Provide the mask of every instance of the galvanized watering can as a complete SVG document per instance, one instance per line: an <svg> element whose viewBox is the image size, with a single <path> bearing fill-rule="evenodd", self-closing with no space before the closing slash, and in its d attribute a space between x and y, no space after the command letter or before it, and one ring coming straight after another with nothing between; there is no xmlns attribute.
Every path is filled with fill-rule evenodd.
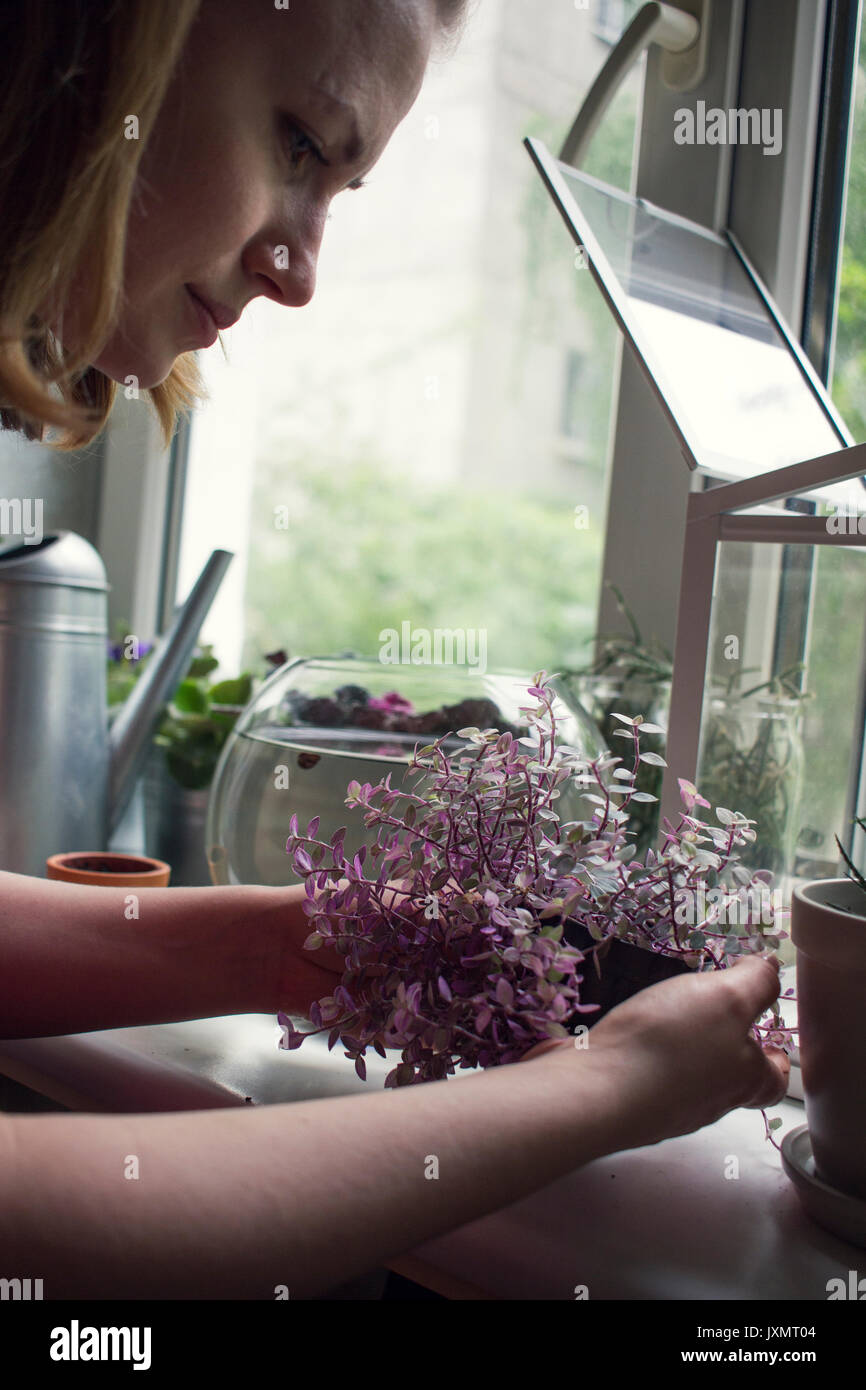
<svg viewBox="0 0 866 1390"><path fill-rule="evenodd" d="M215 549L186 602L178 610L129 696L109 729L106 682L108 642L108 584L104 565L94 546L73 532L57 531L30 545L16 539L0 544L0 869L44 877L46 857L56 852L105 849L128 804L162 710L188 669L199 633L233 553Z"/></svg>

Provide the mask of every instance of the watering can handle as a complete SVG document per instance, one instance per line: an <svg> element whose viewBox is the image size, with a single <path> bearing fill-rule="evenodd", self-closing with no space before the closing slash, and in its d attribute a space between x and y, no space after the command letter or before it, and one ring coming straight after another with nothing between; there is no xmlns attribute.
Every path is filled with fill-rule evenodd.
<svg viewBox="0 0 866 1390"><path fill-rule="evenodd" d="M226 550L214 550L184 604L177 609L171 625L158 641L148 664L112 725L109 735L110 762L108 808L109 836L114 832L128 805L138 776L149 753L151 738L165 705L170 699L189 667L199 634L233 555Z"/></svg>

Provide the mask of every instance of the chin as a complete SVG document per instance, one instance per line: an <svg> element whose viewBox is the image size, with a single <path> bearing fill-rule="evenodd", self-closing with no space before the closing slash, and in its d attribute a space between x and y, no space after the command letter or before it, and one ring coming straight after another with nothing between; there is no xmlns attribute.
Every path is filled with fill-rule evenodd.
<svg viewBox="0 0 866 1390"><path fill-rule="evenodd" d="M135 388L139 391L149 390L163 383L171 373L177 354L165 357L155 354L151 357L137 356L127 353L122 358L117 352L113 352L109 346L92 365L122 387L130 389Z"/></svg>

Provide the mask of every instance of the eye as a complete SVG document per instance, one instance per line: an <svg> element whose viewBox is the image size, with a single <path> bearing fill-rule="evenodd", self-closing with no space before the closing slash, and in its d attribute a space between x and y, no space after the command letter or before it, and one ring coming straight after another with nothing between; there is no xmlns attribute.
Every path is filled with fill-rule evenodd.
<svg viewBox="0 0 866 1390"><path fill-rule="evenodd" d="M293 173L299 172L305 159L312 155L323 167L331 167L329 162L323 155L320 148L301 126L296 119L286 113L280 113L279 121L282 143L287 150ZM347 189L356 190L367 186L367 179L360 177L346 185Z"/></svg>
<svg viewBox="0 0 866 1390"><path fill-rule="evenodd" d="M284 144L287 150L293 172L298 172L308 156L312 155L323 165L327 167L328 163L315 143L292 117L285 115L281 115L280 120L281 131L284 136Z"/></svg>

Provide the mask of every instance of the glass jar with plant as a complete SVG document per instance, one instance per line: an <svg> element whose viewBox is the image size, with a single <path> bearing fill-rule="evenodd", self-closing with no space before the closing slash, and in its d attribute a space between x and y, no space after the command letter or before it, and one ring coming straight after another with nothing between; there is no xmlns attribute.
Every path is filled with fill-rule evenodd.
<svg viewBox="0 0 866 1390"><path fill-rule="evenodd" d="M802 793L803 748L800 730L803 702L812 696L801 689L798 678L805 668L800 663L759 684L742 690L743 679L756 673L748 667L724 681L714 680L706 691L698 781L712 805L736 803L758 827L760 838L750 848L750 866L780 876L792 874L800 828L799 812ZM617 730L616 708L629 707L666 728L670 702L673 657L655 638L646 642L619 589L609 585L630 630L625 634L596 637L596 659L586 667L568 670L563 678L596 722L609 745ZM636 786L654 799L632 807L629 822L637 853L643 853L656 841L666 735L662 727L647 745Z"/></svg>
<svg viewBox="0 0 866 1390"><path fill-rule="evenodd" d="M769 680L742 690L745 677L753 673L748 669L739 671L724 684L716 682L707 697L698 778L703 791L712 804L734 801L758 826L760 837L750 852L750 864L780 877L792 874L800 825L803 767L803 748L800 725L804 701L811 695L801 690L798 678L805 668L799 663Z"/></svg>
<svg viewBox="0 0 866 1390"><path fill-rule="evenodd" d="M673 670L671 653L656 639L645 640L619 589L608 584L630 631L623 634L594 636L596 658L585 666L564 671L561 678L594 720L612 751L617 747L611 742L621 727L617 721L616 710L624 708L640 711L644 719L660 726L657 733L647 734L635 788L652 799L631 804L628 829L634 836L635 851L641 855L655 842L658 831L658 818L665 739Z"/></svg>

